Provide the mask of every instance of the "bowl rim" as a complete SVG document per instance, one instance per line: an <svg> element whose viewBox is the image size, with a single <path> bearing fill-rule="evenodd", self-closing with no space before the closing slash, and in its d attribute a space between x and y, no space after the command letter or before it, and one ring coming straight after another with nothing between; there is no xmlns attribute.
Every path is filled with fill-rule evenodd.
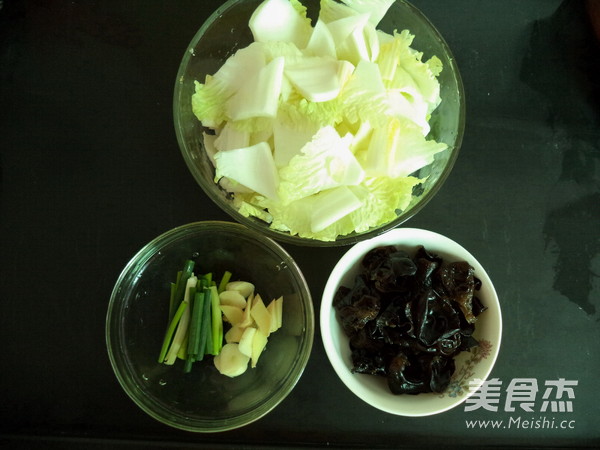
<svg viewBox="0 0 600 450"><path fill-rule="evenodd" d="M476 258L466 249L451 238L429 230L414 228L397 228L377 237L358 243L352 247L339 259L326 282L321 301L319 322L322 342L331 365L340 380L356 396L371 406L391 414L410 417L422 417L441 413L456 407L468 399L490 375L495 365L501 346L503 325L501 307L498 295L490 277ZM490 352L488 366L480 378L469 378L476 382L470 391L443 406L424 411L409 411L410 405L403 408L396 405L392 406L387 402L380 402L362 388L367 379L358 374L352 374L348 365L336 349L330 326L332 321L337 321L336 313L332 305L333 297L343 278L354 270L364 255L370 250L381 245L397 245L403 247L415 247L422 244L432 252L449 259L458 251L461 255L454 260L467 260L475 269L476 274L487 287L489 295L486 299L486 306L498 316L494 324L498 329L492 339L494 346ZM449 250L439 251L433 246L424 244L421 239L436 241ZM341 331L340 338L346 346L347 338ZM418 396L409 396L411 400ZM389 393L390 398L394 398L392 393ZM435 394L418 394L422 395L437 395Z"/></svg>
<svg viewBox="0 0 600 450"><path fill-rule="evenodd" d="M376 228L359 233L354 232L347 235L339 236L333 241L323 241L315 239L301 237L273 229L266 224L256 219L244 216L230 204L222 201L222 197L216 194L209 186L208 181L195 170L196 164L188 148L179 114L180 110L178 106L182 101L182 91L184 84L186 68L190 60L194 56L192 51L213 23L224 13L245 0L228 0L211 14L194 35L188 44L181 60L176 76L173 97L173 113L175 133L180 151L189 170L196 182L210 199L215 204L237 222L262 233L277 241L300 246L321 247L335 247L351 245L361 241L375 237L395 228L409 220L422 210L439 191L451 173L460 152L464 135L466 114L465 90L461 75L455 58L446 40L437 28L423 12L407 0L396 0L392 7L406 7L420 21L430 29L432 35L442 48L450 64L450 69L456 84L459 108L458 112L456 136L452 145L448 143L450 152L448 161L436 182L409 211L404 211L393 220Z"/></svg>
<svg viewBox="0 0 600 450"><path fill-rule="evenodd" d="M162 424L190 432L207 433L226 431L243 427L260 419L277 407L292 391L305 371L312 351L316 324L312 295L308 284L298 264L281 244L266 236L239 223L215 220L192 222L167 230L147 243L131 257L120 273L112 289L105 318L105 344L111 366L120 386L131 400L144 412ZM115 354L123 345L123 339L119 332L114 335L114 326L119 331L117 309L119 291L128 276L142 267L156 254L162 250L159 244L167 244L175 240L184 233L192 233L200 231L207 226L214 227L213 231L240 232L256 240L281 256L293 273L300 288L305 320L302 340L293 367L296 372L286 377L285 382L281 384L273 401L264 402L258 408L230 418L219 420L217 426L212 425L213 420L196 420L191 425L179 422L171 417L165 417L160 411L167 412L167 408L162 408L158 411L149 406L158 404L155 398L147 395L138 385L126 378L130 371L125 355ZM146 403L141 397L145 397Z"/></svg>

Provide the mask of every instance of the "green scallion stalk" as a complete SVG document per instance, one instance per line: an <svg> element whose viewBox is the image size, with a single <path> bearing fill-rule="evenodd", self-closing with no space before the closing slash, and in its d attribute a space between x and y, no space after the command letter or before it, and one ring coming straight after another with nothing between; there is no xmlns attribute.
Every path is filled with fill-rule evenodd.
<svg viewBox="0 0 600 450"><path fill-rule="evenodd" d="M211 285L213 280L212 281L213 276L212 272L210 272L208 273L203 275L202 278L202 279L206 280L208 286L210 286Z"/></svg>
<svg viewBox="0 0 600 450"><path fill-rule="evenodd" d="M206 335L206 341L204 351L204 355L213 354L213 344L212 321L212 305L211 292L209 287L206 287L204 290L205 301L203 319L204 332Z"/></svg>
<svg viewBox="0 0 600 450"><path fill-rule="evenodd" d="M166 356L164 363L168 365L174 364L182 344L187 334L191 315L190 308L186 308L183 313L176 330L175 335ZM189 296L192 288L196 286L198 279L194 276L192 276L187 279L183 303L189 304Z"/></svg>
<svg viewBox="0 0 600 450"><path fill-rule="evenodd" d="M204 309L205 296L203 291L201 292L196 292L194 299L194 307L193 311L194 313L192 321L192 328L190 328L190 334L188 346L188 352L193 355L194 360L201 360L200 341L200 337L202 332L202 328Z"/></svg>
<svg viewBox="0 0 600 450"><path fill-rule="evenodd" d="M182 302L179 306L174 315L169 325L164 338L160 354L158 360L159 363L163 363L172 340L172 338L176 328L177 327L184 312L187 308L189 304Z"/></svg>
<svg viewBox="0 0 600 450"><path fill-rule="evenodd" d="M194 309L193 299L196 293L196 287L194 286L189 288L187 295L188 295L188 302L190 310L190 321L188 327L188 331L185 336L181 346L177 354L177 357L187 362L190 358L189 347L189 338L191 330L193 326L193 316L195 312ZM193 357L192 360L193 363Z"/></svg>
<svg viewBox="0 0 600 450"><path fill-rule="evenodd" d="M216 356L220 353L223 343L223 321L221 312L219 307L220 303L218 290L215 285L210 287L212 330L212 347L211 354Z"/></svg>
<svg viewBox="0 0 600 450"><path fill-rule="evenodd" d="M188 357L187 350L188 335L186 334L184 338L177 354L177 358L186 361ZM191 305L190 303L188 307L192 306Z"/></svg>
<svg viewBox="0 0 600 450"><path fill-rule="evenodd" d="M221 279L218 286L218 293L219 293L223 292L226 288L227 283L230 281L232 274L230 271L225 271L222 278Z"/></svg>
<svg viewBox="0 0 600 450"><path fill-rule="evenodd" d="M205 354L206 345L208 332L210 323L210 308L210 299L204 296L202 318L202 322L199 342L198 351L198 360L202 360Z"/></svg>
<svg viewBox="0 0 600 450"><path fill-rule="evenodd" d="M181 271L181 275L178 279L176 285L175 299L174 300L176 304L182 301L185 295L186 287L188 279L192 276L195 264L193 260L187 260L184 264L183 270Z"/></svg>

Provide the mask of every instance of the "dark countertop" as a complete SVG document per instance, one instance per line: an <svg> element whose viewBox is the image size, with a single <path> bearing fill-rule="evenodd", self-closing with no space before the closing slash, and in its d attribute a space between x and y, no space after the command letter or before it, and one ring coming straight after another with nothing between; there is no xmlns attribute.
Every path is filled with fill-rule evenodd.
<svg viewBox="0 0 600 450"><path fill-rule="evenodd" d="M366 405L343 387L328 362L317 330L310 362L295 390L278 408L256 423L236 431L207 435L188 434L159 424L135 406L120 387L109 364L104 342L104 321L111 288L126 261L147 242L168 229L196 220L231 219L209 201L188 171L179 152L172 122L172 93L179 61L196 30L221 1L217 0L162 2L131 1L0 0L0 343L0 446L15 448L147 448L191 446L355 446L360 447L481 446L600 446L598 389L600 321L600 51L580 0L506 0L413 1L442 32L456 56L466 89L467 119L463 147L452 174L437 196L407 225L443 233L473 252L491 276L499 294L505 319L501 352L491 376L503 382L497 411L465 411L464 405L430 418L406 418L387 415ZM317 312L328 272L346 248L316 249L286 245L308 278ZM572 412L540 411L548 380L576 381L573 400L551 391L549 400L571 401ZM509 384L520 381L539 385L532 413L523 410L515 389L511 403Z"/></svg>

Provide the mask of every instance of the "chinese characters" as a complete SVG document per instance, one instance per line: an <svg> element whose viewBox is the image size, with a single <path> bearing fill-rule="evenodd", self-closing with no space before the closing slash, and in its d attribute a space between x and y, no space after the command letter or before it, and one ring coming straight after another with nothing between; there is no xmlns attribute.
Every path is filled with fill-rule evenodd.
<svg viewBox="0 0 600 450"><path fill-rule="evenodd" d="M502 392L502 381L497 378L493 378L485 381L473 380L470 384L473 395L466 400L465 411L473 411L481 408L490 411L497 411L501 404L505 412L513 412L520 410L527 412L573 412L574 387L578 386L578 381L561 378L554 380L546 380L541 387L536 378L514 378ZM501 403L501 396L504 391L506 395L505 401ZM482 383L479 389L475 387ZM543 393L539 399L539 392Z"/></svg>

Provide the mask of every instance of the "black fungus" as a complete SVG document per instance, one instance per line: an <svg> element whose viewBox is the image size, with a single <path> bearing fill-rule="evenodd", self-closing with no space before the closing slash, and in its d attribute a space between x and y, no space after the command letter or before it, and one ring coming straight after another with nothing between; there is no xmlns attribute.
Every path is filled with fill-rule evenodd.
<svg viewBox="0 0 600 450"><path fill-rule="evenodd" d="M380 303L378 298L370 295L364 295L350 305L344 306L338 309L339 317L342 323L342 326L347 334L351 334L365 327L368 322L376 319L379 313L380 307Z"/></svg>
<svg viewBox="0 0 600 450"><path fill-rule="evenodd" d="M341 286L336 293L333 302L343 329L348 336L353 366L351 372L386 377L390 391L395 394L416 394L428 392L443 392L447 387L455 370L454 356L463 351L467 351L479 344L473 335L477 318L486 308L475 294L481 287L481 281L474 276L474 269L465 261L445 263L442 258L419 245L412 257L407 253L392 246L381 246L368 252L361 262L361 270L350 287Z"/></svg>

